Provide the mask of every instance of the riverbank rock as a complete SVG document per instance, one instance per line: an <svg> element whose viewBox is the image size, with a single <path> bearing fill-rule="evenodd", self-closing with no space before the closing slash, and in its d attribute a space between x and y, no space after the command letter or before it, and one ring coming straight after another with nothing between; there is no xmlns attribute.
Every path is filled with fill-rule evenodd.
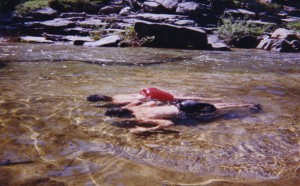
<svg viewBox="0 0 300 186"><path fill-rule="evenodd" d="M206 33L202 29L190 27L184 27L165 24L145 22L138 21L140 22L136 22L134 27L137 34L140 38L150 37L154 36L154 40L151 42L151 46L155 47L176 48L191 48L204 49L208 49L211 47L208 45Z"/></svg>
<svg viewBox="0 0 300 186"><path fill-rule="evenodd" d="M97 41L91 42L86 42L82 45L84 46L91 47L117 47L121 40L122 40L121 36L117 35L110 35L112 36L108 36L101 39Z"/></svg>

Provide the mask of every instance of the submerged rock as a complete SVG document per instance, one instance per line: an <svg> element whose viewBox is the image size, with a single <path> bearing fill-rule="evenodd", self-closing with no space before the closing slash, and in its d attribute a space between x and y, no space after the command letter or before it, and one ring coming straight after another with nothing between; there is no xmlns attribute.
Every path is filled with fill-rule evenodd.
<svg viewBox="0 0 300 186"><path fill-rule="evenodd" d="M140 38L149 37L155 36L151 46L155 47L178 48L189 48L206 49L210 48L207 42L207 38L206 33L202 29L190 27L175 26L173 25L156 23L144 22L136 22L135 26L135 30Z"/></svg>

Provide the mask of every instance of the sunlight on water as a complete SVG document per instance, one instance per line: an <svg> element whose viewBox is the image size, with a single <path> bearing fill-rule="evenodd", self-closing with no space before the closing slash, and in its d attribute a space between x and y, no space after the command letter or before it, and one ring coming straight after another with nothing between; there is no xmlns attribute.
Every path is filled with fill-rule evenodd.
<svg viewBox="0 0 300 186"><path fill-rule="evenodd" d="M12 185L21 184L33 185L39 183L69 185L140 185L255 185L259 184L272 185L298 185L300 178L300 109L299 105L300 93L300 75L299 54L283 54L254 51L213 52L205 51L148 49L140 48L134 49L100 48L94 49L62 46L11 44L2 47L0 71L0 183ZM113 122L120 122L120 119L104 117L105 109L98 104L90 104L85 100L88 95L96 93L111 95L136 92L148 86L154 86L177 94L219 97L227 101L243 101L263 104L263 112L255 114L233 112L215 121L207 122L179 123L165 132L143 135L134 135L129 133L128 129L114 126ZM55 63L50 61L65 61L60 63ZM103 62L112 63L104 66Z"/></svg>

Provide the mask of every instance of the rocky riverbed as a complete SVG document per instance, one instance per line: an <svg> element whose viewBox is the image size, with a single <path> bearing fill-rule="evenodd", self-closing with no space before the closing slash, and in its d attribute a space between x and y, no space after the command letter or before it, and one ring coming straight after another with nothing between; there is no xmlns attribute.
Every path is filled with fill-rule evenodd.
<svg viewBox="0 0 300 186"><path fill-rule="evenodd" d="M87 9L83 12L75 8L72 12L56 7L46 7L36 10L25 16L13 14L2 18L0 28L0 35L5 42L9 36L15 40L22 42L45 43L69 43L75 45L81 45L89 47L111 47L144 46L170 48L184 48L228 51L232 48L255 48L259 49L283 52L300 52L300 33L286 28L287 23L300 21L300 13L298 5L284 5L275 13L264 11L258 8L256 4L244 2L239 9L230 6L222 0L200 1L168 0L149 0L145 1L137 0L112 0L105 3L94 5L93 11ZM221 24L222 18L229 17L235 20L239 20L260 26L265 25L276 29L258 36L252 35L247 35L231 38L225 38L218 34L217 27ZM267 1L264 3L269 3L272 1ZM95 9L99 10L95 13Z"/></svg>

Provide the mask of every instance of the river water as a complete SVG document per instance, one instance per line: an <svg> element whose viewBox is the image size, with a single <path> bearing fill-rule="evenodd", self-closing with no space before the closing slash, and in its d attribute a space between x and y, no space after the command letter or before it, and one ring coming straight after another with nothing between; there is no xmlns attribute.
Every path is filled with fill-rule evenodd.
<svg viewBox="0 0 300 186"><path fill-rule="evenodd" d="M236 50L228 52L140 48L88 48L62 45L14 44L0 44L0 185L144 185L275 185L300 185L300 55L276 53L253 50ZM118 127L113 124L121 119L104 117L105 108L100 105L86 102L87 95L98 93L109 95L137 92L146 87L155 87L177 94L221 98L225 101L242 101L261 104L264 110L259 113L230 113L211 122L179 122L173 127L162 132L140 135L130 134L127 128Z"/></svg>

